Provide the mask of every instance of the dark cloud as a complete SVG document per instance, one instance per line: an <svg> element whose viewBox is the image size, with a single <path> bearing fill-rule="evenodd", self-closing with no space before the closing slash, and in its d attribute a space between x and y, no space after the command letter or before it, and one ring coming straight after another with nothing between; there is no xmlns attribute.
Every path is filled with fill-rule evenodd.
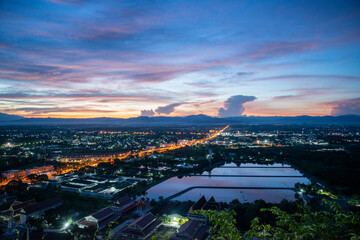
<svg viewBox="0 0 360 240"><path fill-rule="evenodd" d="M255 73L251 72L239 72L235 74L238 76L247 76L252 75Z"/></svg>
<svg viewBox="0 0 360 240"><path fill-rule="evenodd" d="M141 110L141 116L152 117L156 114L155 113L153 110Z"/></svg>
<svg viewBox="0 0 360 240"><path fill-rule="evenodd" d="M165 106L159 107L155 110L156 113L161 114L165 114L167 115L175 111L175 107L182 105L184 103L173 103L175 104L170 104Z"/></svg>
<svg viewBox="0 0 360 240"><path fill-rule="evenodd" d="M333 107L331 113L331 115L344 115L353 114L360 115L360 98L356 98L358 99L351 99L334 102L330 103Z"/></svg>
<svg viewBox="0 0 360 240"><path fill-rule="evenodd" d="M224 103L224 107L220 108L218 111L218 116L221 117L241 116L245 109L243 105L243 104L247 102L253 101L257 98L254 96L249 96L239 95L235 95L237 96L232 96L225 101Z"/></svg>

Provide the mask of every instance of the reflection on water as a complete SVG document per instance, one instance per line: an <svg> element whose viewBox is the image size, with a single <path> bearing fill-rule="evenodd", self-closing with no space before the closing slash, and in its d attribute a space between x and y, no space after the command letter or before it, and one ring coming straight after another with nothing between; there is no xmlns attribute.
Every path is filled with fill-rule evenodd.
<svg viewBox="0 0 360 240"><path fill-rule="evenodd" d="M223 202L230 202L235 199L237 199L241 202L252 202L259 199L263 199L268 202L277 203L281 202L281 200L285 199L291 201L295 201L295 192L291 190L273 190L241 189L193 189L172 200L186 201L190 200L195 201L199 199L204 194L207 200L212 196L214 196L216 201Z"/></svg>
<svg viewBox="0 0 360 240"><path fill-rule="evenodd" d="M291 168L273 168L270 167L266 168L216 168L211 171L211 175L258 175L275 176L273 175L280 176L302 176L302 174L296 170L295 170ZM209 175L209 172L203 172L202 176L203 175Z"/></svg>
<svg viewBox="0 0 360 240"><path fill-rule="evenodd" d="M170 196L190 187L199 186L230 187L287 187L293 188L296 182L305 183L311 183L307 178L302 177L301 173L287 165L278 164L269 166L256 164L243 164L238 168L221 168L224 167L236 167L236 164L228 164L212 170L210 177L208 172L204 172L201 176L192 176L179 178L175 177L169 179L149 189L147 192L150 199L157 199L161 196L165 198ZM257 199L263 199L269 202L279 202L283 199L294 200L295 193L291 190L278 190L240 189L193 189L173 199L183 201L189 200L196 201L200 196L204 195L208 198L214 196L217 201L229 202L237 198L241 202L252 202ZM278 177L213 177L212 175L243 175L280 176ZM286 176L300 176L298 177L284 177ZM244 167L256 167L254 168L241 168ZM273 168L275 167L286 167L284 168Z"/></svg>

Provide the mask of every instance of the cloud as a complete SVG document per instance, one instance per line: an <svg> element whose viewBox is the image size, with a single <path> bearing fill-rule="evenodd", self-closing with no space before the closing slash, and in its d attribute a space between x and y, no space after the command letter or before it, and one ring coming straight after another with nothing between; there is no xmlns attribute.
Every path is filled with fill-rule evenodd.
<svg viewBox="0 0 360 240"><path fill-rule="evenodd" d="M239 72L235 74L237 75L235 76L247 76L255 74L252 72Z"/></svg>
<svg viewBox="0 0 360 240"><path fill-rule="evenodd" d="M175 111L175 107L182 105L184 103L173 103L175 104L171 104L164 106L161 107L161 106L156 109L155 112L159 114L164 114L168 115L173 112Z"/></svg>
<svg viewBox="0 0 360 240"><path fill-rule="evenodd" d="M284 100L297 98L302 96L298 95L281 95L283 96L279 96L273 97L273 100Z"/></svg>
<svg viewBox="0 0 360 240"><path fill-rule="evenodd" d="M87 113L94 112L109 113L113 113L117 111L111 110L106 110L94 109L77 107L71 108L73 107L54 107L48 108L32 107L28 107L26 108L17 108L13 110L17 110L22 111L29 113L35 114L58 113L66 113L64 112L71 113Z"/></svg>
<svg viewBox="0 0 360 240"><path fill-rule="evenodd" d="M238 95L234 95L236 96L232 96L225 101L224 103L224 107L220 108L218 111L218 116L221 117L241 116L245 109L243 105L243 104L247 102L253 101L257 98L254 96L250 96Z"/></svg>
<svg viewBox="0 0 360 240"><path fill-rule="evenodd" d="M156 114L155 113L153 110L141 110L141 116L152 117Z"/></svg>
<svg viewBox="0 0 360 240"><path fill-rule="evenodd" d="M328 103L328 105L332 105L332 108L331 115L344 115L353 114L360 115L360 98L355 98L357 99L350 99L332 102L330 103Z"/></svg>
<svg viewBox="0 0 360 240"><path fill-rule="evenodd" d="M280 76L276 76L257 78L250 80L253 81L266 81L281 80L285 81L294 80L302 80L300 81L309 80L317 80L315 79L324 80L343 81L354 81L356 82L360 80L360 77L356 76L346 75L284 75Z"/></svg>

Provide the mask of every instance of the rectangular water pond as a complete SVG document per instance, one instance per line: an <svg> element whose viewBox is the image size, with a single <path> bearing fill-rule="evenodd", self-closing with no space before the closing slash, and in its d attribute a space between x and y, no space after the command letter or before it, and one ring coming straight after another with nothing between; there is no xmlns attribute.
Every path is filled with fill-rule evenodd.
<svg viewBox="0 0 360 240"><path fill-rule="evenodd" d="M203 194L207 197L214 196L217 201L231 202L232 200L237 199L241 202L252 202L257 199L262 199L269 202L279 202L283 199L291 200L295 200L295 193L292 189L297 182L307 184L311 182L308 179L302 176L301 173L289 166L284 166L284 168L279 168L284 165L277 164L276 167L272 166L255 164L237 167L234 163L213 169L211 173L205 172L199 176L174 177L156 185L147 190L147 198L158 200L160 197L167 198L173 196L173 200L187 201L188 200L197 201ZM255 189L234 189L236 188L257 188ZM286 188L284 189L270 189L272 188ZM177 194L183 192L182 194Z"/></svg>

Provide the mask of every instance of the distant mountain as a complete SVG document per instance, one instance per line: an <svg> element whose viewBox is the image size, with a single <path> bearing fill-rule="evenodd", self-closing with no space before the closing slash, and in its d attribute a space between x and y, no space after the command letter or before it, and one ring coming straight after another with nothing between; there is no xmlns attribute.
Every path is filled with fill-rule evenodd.
<svg viewBox="0 0 360 240"><path fill-rule="evenodd" d="M0 113L0 122L4 122L15 121L23 119L25 119L25 118L20 116L14 115L10 115L2 113Z"/></svg>
<svg viewBox="0 0 360 240"><path fill-rule="evenodd" d="M212 117L205 115L192 115L184 117L167 117L163 116L155 117L138 117L126 119L118 118L105 118L74 119L54 118L24 118L20 116L10 115L0 113L0 125L98 125L121 126L163 126L186 125L190 125L239 124L275 124L316 125L360 125L360 115L327 116L305 116L285 117L275 116L269 117L245 116L222 118Z"/></svg>

